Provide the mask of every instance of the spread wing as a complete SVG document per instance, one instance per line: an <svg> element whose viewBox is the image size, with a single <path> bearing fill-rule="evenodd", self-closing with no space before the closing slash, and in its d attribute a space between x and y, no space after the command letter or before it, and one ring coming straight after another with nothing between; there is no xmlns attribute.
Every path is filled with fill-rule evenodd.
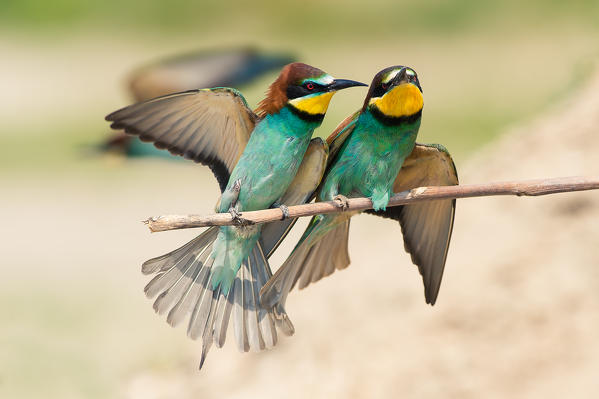
<svg viewBox="0 0 599 399"><path fill-rule="evenodd" d="M296 175L288 189L279 201L282 204L290 206L306 203L311 201L325 171L329 152L327 143L320 138L314 138L311 141ZM262 229L261 240L263 250L268 259L291 229L297 220L296 218L266 224Z"/></svg>
<svg viewBox="0 0 599 399"><path fill-rule="evenodd" d="M452 231L455 211L455 199L445 200L429 201L389 208L384 212L366 211L373 214L397 220L401 226L406 251L410 253L413 263L417 265L422 276L425 289L425 298L427 303L434 305L437 298L442 278ZM456 168L450 155L442 145L428 145L416 144L413 151L405 161L394 183L393 190L396 193L418 187L430 186L458 185L458 178Z"/></svg>
<svg viewBox="0 0 599 399"><path fill-rule="evenodd" d="M160 97L132 105L109 114L105 119L112 122L111 127L115 129L124 129L127 133L138 135L142 141L152 142L158 149L168 149L173 155L179 155L210 167L219 183L222 192L225 188L231 172L239 159L259 118L249 108L244 98L238 91L228 88L192 90Z"/></svg>
<svg viewBox="0 0 599 399"><path fill-rule="evenodd" d="M237 87L251 82L269 71L277 69L293 61L294 57L288 55L263 53L252 47L235 48L197 51L174 57L166 58L139 68L132 73L129 80L129 88L136 101L140 101L171 93L178 92L200 87Z"/></svg>

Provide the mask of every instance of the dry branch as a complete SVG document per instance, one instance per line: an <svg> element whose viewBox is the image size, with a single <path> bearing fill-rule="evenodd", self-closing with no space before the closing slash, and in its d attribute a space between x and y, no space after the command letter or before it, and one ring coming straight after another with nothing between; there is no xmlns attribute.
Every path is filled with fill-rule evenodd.
<svg viewBox="0 0 599 399"><path fill-rule="evenodd" d="M568 177L560 178L469 185L447 186L421 187L395 194L390 200L388 207L402 205L422 201L443 199L506 195L527 196L537 196L558 193L599 189L599 177ZM228 213L220 213L206 216L196 215L167 215L150 218L144 221L152 232L189 228L231 225L236 224L232 216ZM344 210L340 208L338 203L334 201L312 203L294 206L289 206L289 217L293 218L347 211L360 211L372 208L372 201L367 198L351 198L348 202L348 208ZM283 213L280 208L263 210L242 212L241 218L251 224L266 223L283 219Z"/></svg>

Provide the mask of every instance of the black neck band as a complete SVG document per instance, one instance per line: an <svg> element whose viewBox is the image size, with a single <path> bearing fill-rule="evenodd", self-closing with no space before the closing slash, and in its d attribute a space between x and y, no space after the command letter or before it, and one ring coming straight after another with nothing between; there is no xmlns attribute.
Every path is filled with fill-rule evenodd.
<svg viewBox="0 0 599 399"><path fill-rule="evenodd" d="M320 123L323 121L325 114L311 114L304 111L300 110L292 105L293 104L288 103L286 106L297 116L301 119L305 121L310 122Z"/></svg>
<svg viewBox="0 0 599 399"><path fill-rule="evenodd" d="M412 124L421 118L422 113L422 109L419 111L411 115L396 117L389 116L383 113L375 106L368 107L377 120L385 125L390 126L398 125L403 124Z"/></svg>

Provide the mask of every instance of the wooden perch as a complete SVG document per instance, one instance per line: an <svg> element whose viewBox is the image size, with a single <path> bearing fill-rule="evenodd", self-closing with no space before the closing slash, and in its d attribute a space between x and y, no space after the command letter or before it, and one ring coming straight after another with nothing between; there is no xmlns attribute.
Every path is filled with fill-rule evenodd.
<svg viewBox="0 0 599 399"><path fill-rule="evenodd" d="M563 178L544 179L523 181L451 186L421 187L395 194L389 201L388 207L397 206L422 201L444 199L505 195L528 196L537 196L558 193L599 189L599 177L567 177ZM144 221L152 232L157 232L177 229L232 225L237 224L230 213L220 213L206 216L196 215L167 215L150 218ZM372 201L367 198L350 198L346 209L341 208L338 202L332 201L305 204L288 207L290 218L294 218L347 211L360 211L372 208ZM249 224L256 224L282 220L284 214L279 208L262 210L242 212L240 217Z"/></svg>

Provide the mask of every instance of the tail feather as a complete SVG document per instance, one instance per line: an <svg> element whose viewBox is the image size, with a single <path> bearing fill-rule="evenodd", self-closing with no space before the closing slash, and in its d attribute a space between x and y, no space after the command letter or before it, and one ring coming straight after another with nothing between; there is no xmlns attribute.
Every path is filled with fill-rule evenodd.
<svg viewBox="0 0 599 399"><path fill-rule="evenodd" d="M246 317L248 337L250 349L254 351L264 349L265 346L261 336L261 331L259 325L259 310L256 302L257 292L256 294L254 281L248 279L244 283L247 287L244 291L244 297L246 312ZM250 268L250 273L253 265L251 261L247 261Z"/></svg>
<svg viewBox="0 0 599 399"><path fill-rule="evenodd" d="M209 277L210 265L206 265L202 268L197 267L190 285L177 303L169 312L167 318L167 322L174 327L180 324L192 311L195 305L197 298L201 291L206 285ZM206 259L202 260L202 263L206 262Z"/></svg>
<svg viewBox="0 0 599 399"><path fill-rule="evenodd" d="M303 289L311 283L317 282L324 277L331 275L336 270L340 270L346 268L350 263L350 259L348 253L348 243L349 225L350 221L349 219L330 232L312 246L302 263L304 269L299 277L299 289Z"/></svg>
<svg viewBox="0 0 599 399"><path fill-rule="evenodd" d="M275 319L275 323L279 330L286 335L289 336L293 335L295 333L295 329L293 324L289 318L285 310L283 305L278 304L272 308L273 314ZM276 340L276 335L274 337Z"/></svg>
<svg viewBox="0 0 599 399"><path fill-rule="evenodd" d="M151 299L155 297L161 293L165 293L181 279L189 265L193 263L193 255L191 255L183 258L172 266L171 270L160 272L144 287L144 291L147 297Z"/></svg>
<svg viewBox="0 0 599 399"><path fill-rule="evenodd" d="M321 242L317 242L307 249L303 258L296 261L300 264L300 271L296 277L291 289L299 282L298 288L302 289L309 285L312 280L312 276L317 268L321 268L322 266L317 264L318 258L322 258L321 253L319 250Z"/></svg>
<svg viewBox="0 0 599 399"><path fill-rule="evenodd" d="M189 317L187 333L191 339L202 338L202 365L213 343L218 347L222 347L225 341L230 319L233 318L234 330L238 347L242 352L262 350L273 347L277 342L276 323L284 334L293 334L293 326L282 308L268 309L261 307L259 300L259 293L261 288L272 275L267 261L259 244L253 247L249 255L242 263L229 291L226 295L220 284L215 289L212 284L214 259L212 255L214 241L218 233L218 228L211 228L185 245L167 254L147 261L142 267L143 273L158 273L145 287L146 295L151 298L155 297L154 310L161 315L167 313L167 322L174 326Z"/></svg>
<svg viewBox="0 0 599 399"><path fill-rule="evenodd" d="M200 365L200 369L201 369L206 358L207 354L213 343L214 331L212 327L214 320L214 315L216 310L217 302L217 297L222 296L220 288L217 290L212 292L212 299L208 302L210 302L210 310L206 321L206 325L203 332L202 337L202 347Z"/></svg>
<svg viewBox="0 0 599 399"><path fill-rule="evenodd" d="M311 282L316 281L324 274L324 270L329 268L329 266L333 262L328 262L327 258L331 255L333 248L330 247L323 251L323 241L318 241L309 249L308 253L303 262L303 271L299 277L299 289L302 289L308 286Z"/></svg>
<svg viewBox="0 0 599 399"><path fill-rule="evenodd" d="M185 258L186 262L180 273L177 268L172 268L173 273L179 272L180 276L170 287L162 292L156 299L154 303L154 310L161 315L172 309L180 302L191 287L201 269L197 267L193 267L196 262L205 263L205 262L210 250L207 250L194 257ZM171 273L170 271L165 273Z"/></svg>
<svg viewBox="0 0 599 399"><path fill-rule="evenodd" d="M236 278L234 282L234 289L233 287L234 295L234 328L237 345L239 350L245 352L249 351L249 346L246 325L244 321L246 317L246 309L244 309L244 291L243 276L240 278ZM246 267L243 263L239 273L244 273Z"/></svg>
<svg viewBox="0 0 599 399"><path fill-rule="evenodd" d="M284 309L286 298L289 292L294 286L297 279L301 273L301 263L295 260L304 257L308 249L298 247L290 256L263 288L260 293L260 299L262 306L269 308Z"/></svg>
<svg viewBox="0 0 599 399"><path fill-rule="evenodd" d="M192 339L195 340L204 335L204 330L208 327L207 323L208 319L212 312L212 303L218 299L216 295L219 292L211 289L209 285L209 277L203 282L199 282L202 284L202 288L198 296L196 303L189 321L187 332L188 336ZM210 263L211 268L211 262L206 264L207 267Z"/></svg>
<svg viewBox="0 0 599 399"><path fill-rule="evenodd" d="M257 283L253 288L253 301L258 311L257 315L260 328L262 332L262 339L266 348L273 347L277 342L276 328L275 326L276 314L271 311L270 315L266 309L261 306L259 299L259 294L260 290L266 283L271 276L270 269L267 267L262 267L260 263L264 263L265 256L262 250L261 245L257 245L252 252L253 264L256 266L252 270L255 279ZM286 332L284 328L282 332Z"/></svg>
<svg viewBox="0 0 599 399"><path fill-rule="evenodd" d="M161 256L153 258L143 263L142 268L142 274L151 274L166 271L170 269L185 256L191 255L197 251L201 251L207 244L213 242L218 232L218 228L210 228L205 232L181 247Z"/></svg>
<svg viewBox="0 0 599 399"><path fill-rule="evenodd" d="M232 299L233 295L231 290L226 298L223 294L220 296L218 301L216 313L214 333L214 341L217 347L221 348L224 345L229 322L233 303Z"/></svg>
<svg viewBox="0 0 599 399"><path fill-rule="evenodd" d="M296 247L286 261L264 287L261 292L261 299L263 306L270 307L279 304L283 309L289 293L297 283L300 289L331 274L335 271L346 268L350 262L347 243L349 232L349 219L347 219L316 241L306 238Z"/></svg>

